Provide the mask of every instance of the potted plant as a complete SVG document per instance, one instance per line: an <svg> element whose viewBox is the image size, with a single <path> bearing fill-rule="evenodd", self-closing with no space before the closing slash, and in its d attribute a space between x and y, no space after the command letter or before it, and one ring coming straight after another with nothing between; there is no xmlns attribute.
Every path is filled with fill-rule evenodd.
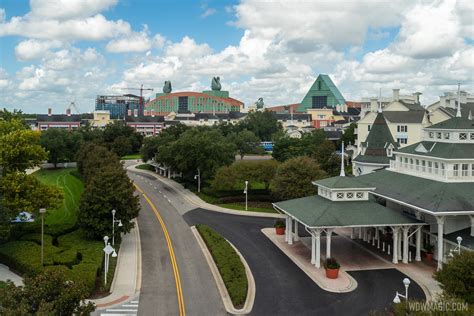
<svg viewBox="0 0 474 316"><path fill-rule="evenodd" d="M286 229L285 223L281 220L277 220L275 224L276 234L279 235L284 235L285 233L285 227Z"/></svg>
<svg viewBox="0 0 474 316"><path fill-rule="evenodd" d="M431 244L429 244L425 246L426 252L426 259L428 262L432 262L433 260L433 255L434 245L430 243Z"/></svg>
<svg viewBox="0 0 474 316"><path fill-rule="evenodd" d="M324 263L324 266L326 273L327 278L333 279L337 279L340 267L340 265L335 258L327 258Z"/></svg>

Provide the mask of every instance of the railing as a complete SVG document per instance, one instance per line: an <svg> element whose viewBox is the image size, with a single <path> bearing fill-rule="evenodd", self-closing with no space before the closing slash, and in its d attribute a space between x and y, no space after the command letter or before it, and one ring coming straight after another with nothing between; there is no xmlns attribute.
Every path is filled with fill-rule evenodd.
<svg viewBox="0 0 474 316"><path fill-rule="evenodd" d="M390 163L390 168L399 171L409 174L438 179L451 180L461 180L470 179L474 178L474 170L454 170L442 168L438 168L430 167L428 165L404 163L399 161L393 161L393 159Z"/></svg>

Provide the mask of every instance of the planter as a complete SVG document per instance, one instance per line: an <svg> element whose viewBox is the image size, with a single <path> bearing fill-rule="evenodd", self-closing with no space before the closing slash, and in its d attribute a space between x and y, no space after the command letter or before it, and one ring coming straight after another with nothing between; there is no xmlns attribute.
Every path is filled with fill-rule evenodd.
<svg viewBox="0 0 474 316"><path fill-rule="evenodd" d="M326 277L330 279L337 279L338 277L339 269L331 269L327 268L325 269L326 273Z"/></svg>
<svg viewBox="0 0 474 316"><path fill-rule="evenodd" d="M429 262L433 262L433 253L428 253L424 254L426 255L426 260Z"/></svg>
<svg viewBox="0 0 474 316"><path fill-rule="evenodd" d="M276 234L279 235L284 235L285 233L285 227L276 227L275 230L276 230Z"/></svg>

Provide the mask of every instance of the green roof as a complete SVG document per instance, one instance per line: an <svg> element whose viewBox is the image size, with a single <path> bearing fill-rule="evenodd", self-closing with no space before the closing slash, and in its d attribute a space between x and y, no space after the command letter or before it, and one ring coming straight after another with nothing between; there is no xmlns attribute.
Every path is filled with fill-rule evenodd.
<svg viewBox="0 0 474 316"><path fill-rule="evenodd" d="M320 74L319 76L324 82L334 96L340 104L345 104L346 102L344 98L329 76L325 74Z"/></svg>
<svg viewBox="0 0 474 316"><path fill-rule="evenodd" d="M474 182L469 182L460 183L454 182L444 182L423 178L386 170L378 171L363 175L357 177L357 181L376 188L372 192L433 212L461 212L470 211L474 215Z"/></svg>
<svg viewBox="0 0 474 316"><path fill-rule="evenodd" d="M386 151L387 148L391 143L394 147L394 149L398 148L398 143L394 141L393 137L390 131L384 116L383 113L378 113L372 125L369 133L365 142L362 142L362 146L366 147L364 154L361 154L354 158L353 160L357 162L363 162L381 164L389 164L389 158Z"/></svg>
<svg viewBox="0 0 474 316"><path fill-rule="evenodd" d="M474 120L470 120L465 116L461 117L454 117L439 123L433 125L428 127L425 128L427 129L455 129L470 130L474 130Z"/></svg>
<svg viewBox="0 0 474 316"><path fill-rule="evenodd" d="M377 226L400 225L418 224L420 222L413 218L407 216L400 212L395 211L385 207L375 202L373 198L367 201L344 201L336 202L316 195L307 197L280 202L272 204L283 212L292 216L308 227L333 227L356 226Z"/></svg>
<svg viewBox="0 0 474 316"><path fill-rule="evenodd" d="M420 111L416 110L412 110L408 111L384 111L383 114L386 120L387 120L392 123L420 123L422 122L425 115L425 110Z"/></svg>
<svg viewBox="0 0 474 316"><path fill-rule="evenodd" d="M396 151L402 153L421 155L419 156L434 157L448 159L474 159L474 143L449 143L439 142L423 141L400 149ZM421 144L428 152L420 152L416 150Z"/></svg>
<svg viewBox="0 0 474 316"><path fill-rule="evenodd" d="M425 111L426 109L418 103L412 103L406 102L402 100L397 101L399 102L405 106L405 107L409 109L409 111Z"/></svg>
<svg viewBox="0 0 474 316"><path fill-rule="evenodd" d="M359 182L353 177L349 177L335 176L337 177L333 177L315 181L312 184L319 185L329 188L340 189L351 189L349 188L360 189L364 188L366 189L373 188L373 186L369 186L365 184L363 184Z"/></svg>

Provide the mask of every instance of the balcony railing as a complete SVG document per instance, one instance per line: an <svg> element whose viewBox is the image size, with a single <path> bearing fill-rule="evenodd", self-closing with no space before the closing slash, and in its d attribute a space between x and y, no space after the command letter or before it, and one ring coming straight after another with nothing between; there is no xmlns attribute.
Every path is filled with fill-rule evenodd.
<svg viewBox="0 0 474 316"><path fill-rule="evenodd" d="M390 164L390 168L405 173L430 178L449 180L459 180L474 179L474 170L456 170L430 167L426 166L400 162L391 160Z"/></svg>

